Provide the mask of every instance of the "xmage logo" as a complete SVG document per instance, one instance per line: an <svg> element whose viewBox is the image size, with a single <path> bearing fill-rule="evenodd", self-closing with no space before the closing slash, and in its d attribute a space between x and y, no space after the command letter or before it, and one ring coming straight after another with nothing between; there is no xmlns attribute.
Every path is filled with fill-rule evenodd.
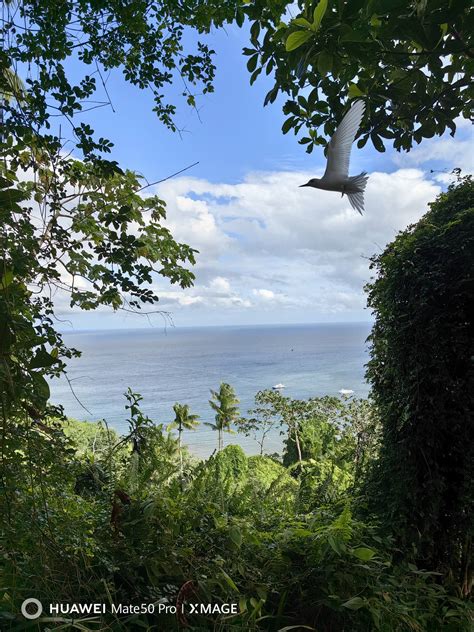
<svg viewBox="0 0 474 632"><path fill-rule="evenodd" d="M187 614L191 615L196 614L206 615L219 614L238 614L238 605L235 603L227 604L229 603L217 604L190 603L186 605L190 608Z"/></svg>

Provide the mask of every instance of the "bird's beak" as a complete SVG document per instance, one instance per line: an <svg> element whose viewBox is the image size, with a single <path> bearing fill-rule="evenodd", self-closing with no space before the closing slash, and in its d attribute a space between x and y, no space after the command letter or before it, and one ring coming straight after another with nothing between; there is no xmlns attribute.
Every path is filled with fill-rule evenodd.
<svg viewBox="0 0 474 632"><path fill-rule="evenodd" d="M305 183L307 184L299 185L299 188L309 186L309 183Z"/></svg>

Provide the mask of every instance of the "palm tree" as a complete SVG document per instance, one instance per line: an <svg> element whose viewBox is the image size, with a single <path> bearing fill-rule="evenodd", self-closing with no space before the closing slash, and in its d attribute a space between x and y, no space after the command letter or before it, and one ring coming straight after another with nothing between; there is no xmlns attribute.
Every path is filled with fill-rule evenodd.
<svg viewBox="0 0 474 632"><path fill-rule="evenodd" d="M10 68L4 67L0 69L0 143L4 140L3 136L4 116L4 106L14 100L18 103L23 103L25 99L25 88L23 83L19 76Z"/></svg>
<svg viewBox="0 0 474 632"><path fill-rule="evenodd" d="M25 87L23 82L19 76L10 68L3 67L0 72L0 98L9 103L13 98L20 102L24 101L25 91Z"/></svg>
<svg viewBox="0 0 474 632"><path fill-rule="evenodd" d="M216 423L205 423L218 433L218 451L222 450L223 446L223 432L232 432L231 425L239 416L239 411L238 407L239 401L236 396L234 389L228 383L221 383L218 391L211 390L212 399L208 401L212 408L216 413L215 417Z"/></svg>
<svg viewBox="0 0 474 632"><path fill-rule="evenodd" d="M198 424L199 415L190 413L188 405L184 404L174 403L173 409L175 413L175 420L170 424L169 428L177 428L178 432L178 449L180 461L180 474L182 480L183 474L182 442L181 440L182 432L185 430L194 430Z"/></svg>

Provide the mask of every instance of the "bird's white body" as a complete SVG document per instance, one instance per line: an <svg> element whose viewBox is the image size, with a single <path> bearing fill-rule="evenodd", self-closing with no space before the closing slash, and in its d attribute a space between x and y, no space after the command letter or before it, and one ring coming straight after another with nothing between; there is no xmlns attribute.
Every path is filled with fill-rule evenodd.
<svg viewBox="0 0 474 632"><path fill-rule="evenodd" d="M349 176L349 166L351 147L361 122L365 108L365 102L357 100L344 117L332 138L328 146L326 170L322 178L314 178L304 185L324 190L340 192L347 195L353 208L361 214L364 209L364 191L368 178L367 174L363 172L356 176Z"/></svg>

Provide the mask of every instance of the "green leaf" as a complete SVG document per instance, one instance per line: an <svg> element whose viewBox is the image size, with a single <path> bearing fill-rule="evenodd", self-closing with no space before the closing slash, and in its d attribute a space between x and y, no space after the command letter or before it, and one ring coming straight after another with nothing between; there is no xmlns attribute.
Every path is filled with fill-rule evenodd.
<svg viewBox="0 0 474 632"><path fill-rule="evenodd" d="M31 369L40 368L46 368L52 366L58 360L51 356L44 348L40 348L32 359L29 365Z"/></svg>
<svg viewBox="0 0 474 632"><path fill-rule="evenodd" d="M319 28L328 6L328 0L320 0L316 7L314 11L313 18L312 30L316 32Z"/></svg>
<svg viewBox="0 0 474 632"><path fill-rule="evenodd" d="M364 94L361 90L355 83L351 83L349 86L348 93L349 98L354 98L359 97L364 95Z"/></svg>
<svg viewBox="0 0 474 632"><path fill-rule="evenodd" d="M382 140L380 136L374 132L372 132L370 136L373 144L376 150L382 153L385 152L385 147Z"/></svg>
<svg viewBox="0 0 474 632"><path fill-rule="evenodd" d="M300 528L296 528L291 530L291 535L298 538L305 538L313 536L314 534L311 530Z"/></svg>
<svg viewBox="0 0 474 632"><path fill-rule="evenodd" d="M344 548L338 540L337 542L333 536L334 535L329 535L328 538L328 542L330 546L337 555L341 555L344 551Z"/></svg>
<svg viewBox="0 0 474 632"><path fill-rule="evenodd" d="M258 39L260 32L260 23L256 20L252 25L250 31L252 44L258 41Z"/></svg>
<svg viewBox="0 0 474 632"><path fill-rule="evenodd" d="M253 84L261 72L262 68L260 67L261 68L257 68L252 74L250 78L250 85L254 85Z"/></svg>
<svg viewBox="0 0 474 632"><path fill-rule="evenodd" d="M301 17L293 20L291 24L293 25L302 26L300 27L311 29L313 25L306 19Z"/></svg>
<svg viewBox="0 0 474 632"><path fill-rule="evenodd" d="M382 21L380 20L376 14L373 14L370 20L370 23L372 27L377 28L381 26L382 25Z"/></svg>
<svg viewBox="0 0 474 632"><path fill-rule="evenodd" d="M43 401L45 405L50 396L50 389L48 384L44 377L40 374L34 374L34 386L36 393Z"/></svg>
<svg viewBox="0 0 474 632"><path fill-rule="evenodd" d="M237 526L233 525L229 530L229 535L230 539L239 549L242 543L242 534L240 530Z"/></svg>
<svg viewBox="0 0 474 632"><path fill-rule="evenodd" d="M294 117L289 117L291 118L286 119L282 126L282 130L283 134L285 134L290 130L293 125L294 121Z"/></svg>
<svg viewBox="0 0 474 632"><path fill-rule="evenodd" d="M318 100L318 88L313 88L313 89L310 93L307 100L310 108L313 109Z"/></svg>
<svg viewBox="0 0 474 632"><path fill-rule="evenodd" d="M317 66L319 73L323 76L327 75L332 69L333 61L333 55L327 51L323 51L319 54L318 59Z"/></svg>
<svg viewBox="0 0 474 632"><path fill-rule="evenodd" d="M28 194L22 191L15 189L7 189L0 191L0 205L2 206L7 205L11 205L18 202L24 201L28 198Z"/></svg>
<svg viewBox="0 0 474 632"><path fill-rule="evenodd" d="M273 89L268 92L265 98L264 102L264 106L265 106L269 103L273 103L275 100L278 94L278 87L274 87Z"/></svg>
<svg viewBox="0 0 474 632"><path fill-rule="evenodd" d="M379 0L376 4L377 13L381 14L386 13L390 13L406 7L406 0Z"/></svg>
<svg viewBox="0 0 474 632"><path fill-rule="evenodd" d="M8 188L14 185L14 181L6 178L2 176L0 176L0 188Z"/></svg>
<svg viewBox="0 0 474 632"><path fill-rule="evenodd" d="M297 49L312 37L312 33L309 31L298 31L291 33L288 37L286 41L286 51L290 52Z"/></svg>
<svg viewBox="0 0 474 632"><path fill-rule="evenodd" d="M358 548L353 550L353 554L359 559L363 561L368 561L372 559L376 553L375 551L369 548L364 547L360 547Z"/></svg>
<svg viewBox="0 0 474 632"><path fill-rule="evenodd" d="M366 134L366 135L359 139L357 143L357 147L359 148L363 148L367 142L369 135Z"/></svg>
<svg viewBox="0 0 474 632"><path fill-rule="evenodd" d="M341 605L344 607L353 610L357 610L365 606L366 604L365 600L363 598L359 597L353 597Z"/></svg>
<svg viewBox="0 0 474 632"><path fill-rule="evenodd" d="M352 42L363 43L367 42L367 37L365 33L359 32L349 28L341 35L340 40L342 42Z"/></svg>
<svg viewBox="0 0 474 632"><path fill-rule="evenodd" d="M256 54L249 58L248 62L247 63L247 69L250 71L248 72L253 72L256 68L258 61L258 54Z"/></svg>
<svg viewBox="0 0 474 632"><path fill-rule="evenodd" d="M225 571L221 569L222 576L223 576L226 582L234 591L239 592L239 591L235 583L231 578Z"/></svg>
<svg viewBox="0 0 474 632"><path fill-rule="evenodd" d="M12 283L14 278L13 273L11 270L6 270L3 275L0 281L0 290L4 290Z"/></svg>

